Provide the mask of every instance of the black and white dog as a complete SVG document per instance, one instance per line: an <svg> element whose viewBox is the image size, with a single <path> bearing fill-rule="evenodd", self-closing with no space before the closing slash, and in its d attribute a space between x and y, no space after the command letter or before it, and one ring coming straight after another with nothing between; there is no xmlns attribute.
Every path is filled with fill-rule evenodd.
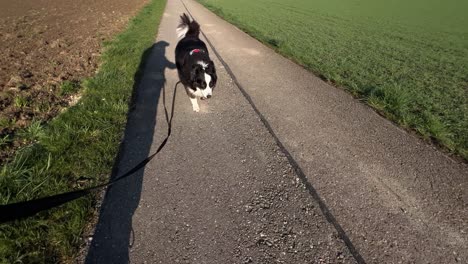
<svg viewBox="0 0 468 264"><path fill-rule="evenodd" d="M189 17L184 13L181 17L180 25L177 28L178 37L182 38L178 43L176 47L175 54L176 64L180 80L185 87L187 93L192 103L193 111L198 112L200 109L196 98L205 99L211 98L217 79L215 67L213 62L209 57L208 50L204 42L199 39L200 25L195 21L190 21Z"/></svg>

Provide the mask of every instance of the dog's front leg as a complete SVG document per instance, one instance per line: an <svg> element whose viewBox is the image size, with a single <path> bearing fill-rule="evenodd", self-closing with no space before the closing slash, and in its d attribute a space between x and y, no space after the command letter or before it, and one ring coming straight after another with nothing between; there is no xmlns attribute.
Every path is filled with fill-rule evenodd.
<svg viewBox="0 0 468 264"><path fill-rule="evenodd" d="M199 112L200 110L197 100L197 98L195 97L191 98L193 97L190 97L190 100L192 104L193 110L195 112Z"/></svg>
<svg viewBox="0 0 468 264"><path fill-rule="evenodd" d="M187 95L188 95L191 102L192 106L194 112L199 112L200 110L197 100L196 96L193 93L186 85L185 88Z"/></svg>

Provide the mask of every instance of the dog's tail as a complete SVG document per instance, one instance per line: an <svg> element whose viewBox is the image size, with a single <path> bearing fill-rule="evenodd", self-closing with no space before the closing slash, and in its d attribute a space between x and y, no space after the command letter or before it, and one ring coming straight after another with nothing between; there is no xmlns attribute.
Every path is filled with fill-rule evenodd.
<svg viewBox="0 0 468 264"><path fill-rule="evenodd" d="M198 37L200 32L200 25L195 21L190 21L190 18L184 13L183 14L180 18L181 18L181 22L177 28L177 34L179 38L182 38L186 36L191 36Z"/></svg>

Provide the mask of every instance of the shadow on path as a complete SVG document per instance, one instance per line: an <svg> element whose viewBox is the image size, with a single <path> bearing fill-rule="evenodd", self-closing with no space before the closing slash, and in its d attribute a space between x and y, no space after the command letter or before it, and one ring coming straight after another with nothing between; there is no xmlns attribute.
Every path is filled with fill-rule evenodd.
<svg viewBox="0 0 468 264"><path fill-rule="evenodd" d="M164 72L166 68L174 69L175 65L166 58L166 48L169 44L164 41L159 41L143 53L139 67L134 77L134 87L125 130L124 138L120 146L119 154L115 162L111 178L117 177L147 157L150 153L156 122L157 106L161 92L166 82ZM132 218L140 200L144 170L142 169L131 176L108 188L100 211L100 215L85 263L129 263L129 249L132 243Z"/></svg>

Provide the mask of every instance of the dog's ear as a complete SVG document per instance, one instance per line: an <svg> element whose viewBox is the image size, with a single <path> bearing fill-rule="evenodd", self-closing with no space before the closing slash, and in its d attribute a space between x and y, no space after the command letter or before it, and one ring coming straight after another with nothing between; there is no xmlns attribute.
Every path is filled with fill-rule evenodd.
<svg viewBox="0 0 468 264"><path fill-rule="evenodd" d="M201 86L200 76L203 71L203 70L202 66L198 64L193 64L192 67L190 74L190 82L191 82L193 87L196 87Z"/></svg>
<svg viewBox="0 0 468 264"><path fill-rule="evenodd" d="M193 63L192 68L190 72L190 80L192 81L196 80L198 75L202 72L202 66L198 64L194 64Z"/></svg>
<svg viewBox="0 0 468 264"><path fill-rule="evenodd" d="M209 61L208 65L206 69L206 73L210 75L211 77L211 81L209 85L211 87L215 87L216 85L217 80L217 76L215 68L214 63L213 61Z"/></svg>
<svg viewBox="0 0 468 264"><path fill-rule="evenodd" d="M206 71L208 74L215 73L216 73L215 66L213 61L209 61L208 64L207 69L206 67Z"/></svg>

